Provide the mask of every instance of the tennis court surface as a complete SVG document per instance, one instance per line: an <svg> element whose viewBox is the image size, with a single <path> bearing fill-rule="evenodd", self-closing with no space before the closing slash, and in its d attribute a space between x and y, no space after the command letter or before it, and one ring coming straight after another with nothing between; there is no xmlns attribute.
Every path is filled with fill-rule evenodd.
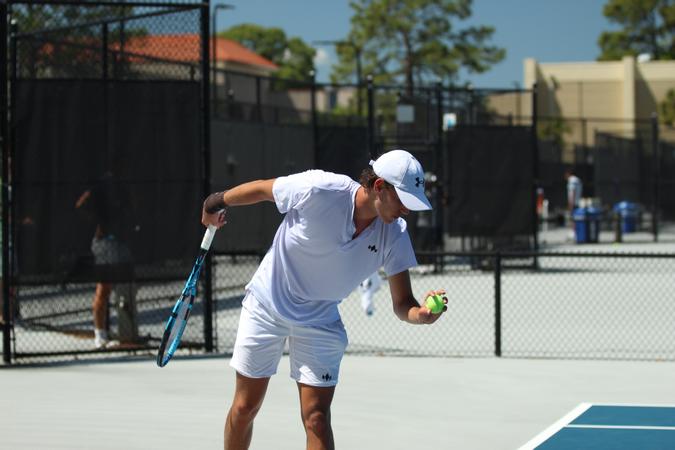
<svg viewBox="0 0 675 450"><path fill-rule="evenodd" d="M347 355L343 361L332 413L337 449L438 450L516 450L582 403L648 405L670 404L675 396L675 362L537 360L533 359L384 357ZM234 390L234 374L226 357L194 358L177 357L160 370L151 356L127 361L0 368L3 387L0 397L0 449L23 450L87 449L168 450L197 450L222 449L222 424ZM296 450L304 447L305 438L300 421L297 386L289 377L289 360L283 357L256 422L251 450ZM664 448L636 445L637 449Z"/></svg>
<svg viewBox="0 0 675 450"><path fill-rule="evenodd" d="M519 450L591 450L630 450L634 449L667 450L675 449L675 406L653 405L608 405L582 403L568 414L525 445Z"/></svg>

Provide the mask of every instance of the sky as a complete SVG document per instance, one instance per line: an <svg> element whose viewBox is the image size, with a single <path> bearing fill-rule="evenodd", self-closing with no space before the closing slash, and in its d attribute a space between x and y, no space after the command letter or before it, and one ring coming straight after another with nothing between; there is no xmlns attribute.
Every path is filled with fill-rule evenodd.
<svg viewBox="0 0 675 450"><path fill-rule="evenodd" d="M495 28L491 44L506 48L506 58L483 74L460 73L460 84L467 82L478 88L511 88L523 84L523 59L531 57L543 62L594 61L599 53L597 40L602 31L611 30L611 26L602 13L602 9L607 0L474 0L472 17L455 25L462 27L470 25L489 25ZM308 44L318 40L337 40L346 37L350 29L350 20L352 13L348 0L227 0L226 3L235 6L230 10L219 10L216 21L218 31L243 23L253 23L267 27L278 27L284 30L287 36L298 36ZM331 65L337 61L331 46L317 46L318 53L315 61L318 82L326 82L329 78ZM219 4L219 0L212 0L212 4Z"/></svg>

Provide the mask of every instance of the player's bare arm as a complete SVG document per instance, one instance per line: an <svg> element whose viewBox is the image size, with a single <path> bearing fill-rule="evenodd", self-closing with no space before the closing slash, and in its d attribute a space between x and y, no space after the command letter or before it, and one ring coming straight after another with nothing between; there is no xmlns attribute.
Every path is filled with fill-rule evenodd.
<svg viewBox="0 0 675 450"><path fill-rule="evenodd" d="M227 207L250 205L266 201L274 201L273 192L272 190L275 179L268 179L264 180L257 180L241 184L229 190L214 193L208 196L204 202L202 216L202 222L205 226L212 225L220 227L226 223L225 218L225 211Z"/></svg>
<svg viewBox="0 0 675 450"><path fill-rule="evenodd" d="M413 324L429 324L435 322L442 315L432 313L430 309L425 306L421 306L414 296L412 291L409 273L407 270L389 277L390 292L392 297L394 312L399 319ZM444 301L447 303L445 296L445 290L433 290L426 293L425 298L431 295L440 295L444 296ZM448 309L444 306L443 311Z"/></svg>

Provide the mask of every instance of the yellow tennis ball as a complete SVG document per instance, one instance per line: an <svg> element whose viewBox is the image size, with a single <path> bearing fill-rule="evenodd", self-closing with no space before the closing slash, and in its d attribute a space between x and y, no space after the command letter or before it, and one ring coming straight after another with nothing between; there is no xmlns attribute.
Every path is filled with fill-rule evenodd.
<svg viewBox="0 0 675 450"><path fill-rule="evenodd" d="M441 295L436 294L431 296L427 297L425 304L426 306L432 313L437 314L441 313L443 311L445 304Z"/></svg>

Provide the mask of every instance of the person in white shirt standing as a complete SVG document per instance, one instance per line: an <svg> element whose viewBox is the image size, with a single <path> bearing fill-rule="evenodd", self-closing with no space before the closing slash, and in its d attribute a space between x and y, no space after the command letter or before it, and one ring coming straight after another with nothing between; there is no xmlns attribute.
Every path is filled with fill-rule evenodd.
<svg viewBox="0 0 675 450"><path fill-rule="evenodd" d="M234 398L225 422L224 447L229 450L247 449L251 442L254 418L262 405L270 377L275 374L287 339L288 343L292 378L296 380L299 390L302 421L306 432L308 449L333 449L334 445L330 408L338 378L341 359L349 342L337 307L364 279L382 267L388 277L394 312L401 320L414 324L431 324L440 318L418 302L413 294L408 270L417 264L403 217L411 210L427 210L432 207L425 195L423 170L419 162L405 150L392 150L382 155L362 172L360 184L346 176L315 170L277 178L244 183L226 191L212 194L204 201L202 224L220 227L225 224L225 211L231 207L272 201L285 216L277 231L272 244L246 289L237 336L230 365L236 370L236 384ZM428 291L423 298L436 294L445 295L445 290Z"/></svg>
<svg viewBox="0 0 675 450"><path fill-rule="evenodd" d="M582 182L579 177L576 176L573 170L569 169L565 173L565 177L567 181L567 201L568 217L571 228L570 235L573 239L575 230L573 216L574 210L580 206L583 190Z"/></svg>

